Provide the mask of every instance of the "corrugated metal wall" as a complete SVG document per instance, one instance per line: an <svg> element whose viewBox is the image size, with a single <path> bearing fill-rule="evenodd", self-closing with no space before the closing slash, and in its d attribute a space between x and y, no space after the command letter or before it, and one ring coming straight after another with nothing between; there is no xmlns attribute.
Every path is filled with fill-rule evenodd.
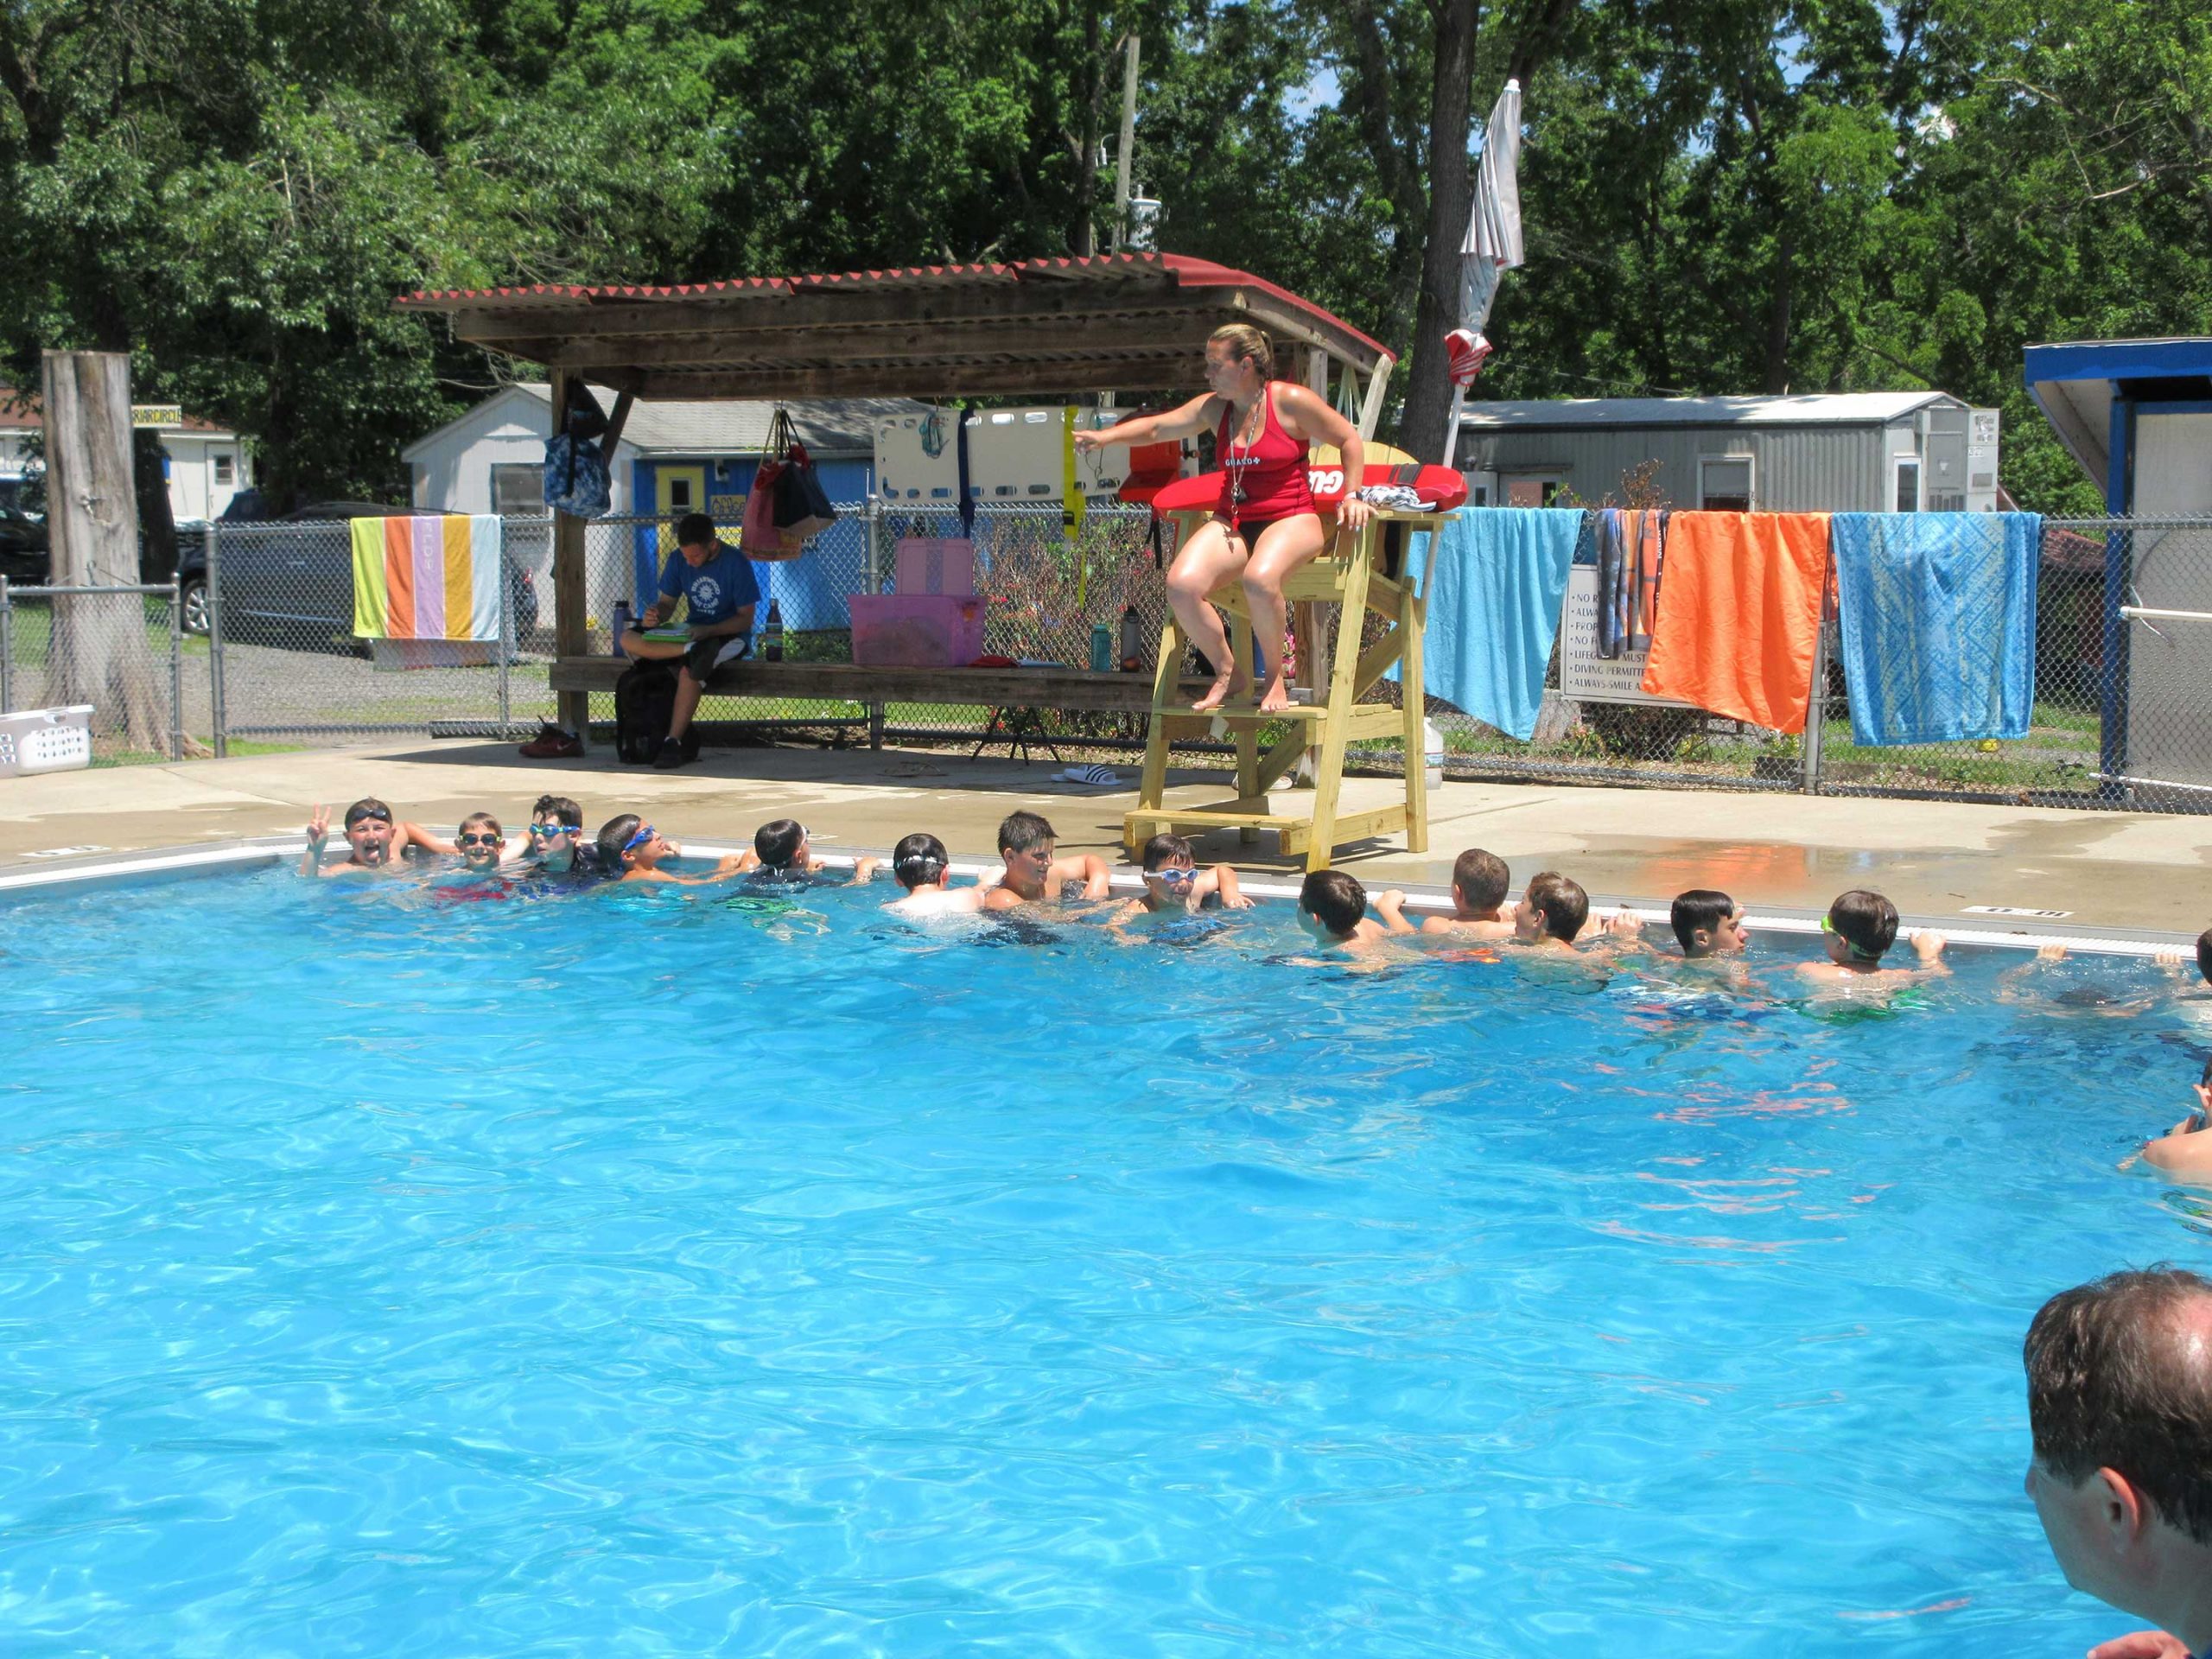
<svg viewBox="0 0 2212 1659"><path fill-rule="evenodd" d="M1461 439L1464 470L1497 473L1503 504L1504 481L1516 475L1557 473L1586 503L1622 499L1624 474L1655 458L1661 463L1656 484L1677 507L1698 505L1699 458L1749 454L1754 458L1756 509L1777 512L1880 511L1890 507L1889 455L1914 448L1910 421L1887 429L1873 426L1714 425L1637 429L1603 427L1549 431L1469 431Z"/></svg>

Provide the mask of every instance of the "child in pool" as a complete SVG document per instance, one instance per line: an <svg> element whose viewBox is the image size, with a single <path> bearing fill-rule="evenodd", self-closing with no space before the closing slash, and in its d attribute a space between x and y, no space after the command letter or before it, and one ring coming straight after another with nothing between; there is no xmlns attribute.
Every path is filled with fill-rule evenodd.
<svg viewBox="0 0 2212 1659"><path fill-rule="evenodd" d="M1695 889L1680 893L1671 901L1669 920L1685 961L1724 961L1739 957L1747 946L1749 937L1743 908L1727 894L1718 890Z"/></svg>
<svg viewBox="0 0 2212 1659"><path fill-rule="evenodd" d="M602 826L596 838L596 849L603 869L620 872L619 884L647 883L702 886L721 880L748 868L754 860L750 853L730 855L720 860L711 873L694 877L680 876L658 867L665 861L682 856L682 849L634 814L622 814Z"/></svg>
<svg viewBox="0 0 2212 1659"><path fill-rule="evenodd" d="M787 818L766 822L755 831L754 856L760 874L784 877L810 877L828 868L827 864L812 855L809 834L804 826L794 819ZM857 858L849 885L861 885L871 880L881 861L872 855Z"/></svg>
<svg viewBox="0 0 2212 1659"><path fill-rule="evenodd" d="M1187 838L1168 832L1152 836L1142 850L1141 864L1144 882L1142 896L1132 899L1111 917L1110 925L1119 926L1146 914L1195 914L1211 901L1223 909L1252 908L1253 901L1242 893L1236 873L1231 866L1220 863L1201 872L1196 868L1193 849Z"/></svg>
<svg viewBox="0 0 2212 1659"><path fill-rule="evenodd" d="M1332 869L1308 873L1301 886L1298 912L1300 923L1322 948L1365 953L1389 938L1383 925L1366 918L1367 895L1362 884L1344 872ZM1377 895L1376 910L1387 915L1402 906L1404 894L1395 888Z"/></svg>
<svg viewBox="0 0 2212 1659"><path fill-rule="evenodd" d="M1514 938L1524 946L1551 954L1571 953L1589 918L1589 900L1586 891L1579 883L1556 872L1542 872L1531 880L1513 913Z"/></svg>
<svg viewBox="0 0 2212 1659"><path fill-rule="evenodd" d="M451 856L456 850L454 845L431 835L412 821L396 820L391 808L376 798L365 798L349 805L343 818L343 834L350 849L348 858L327 868L321 865L321 853L327 839L330 821L327 807L317 804L307 827L307 845L298 874L308 877L389 873L410 847Z"/></svg>
<svg viewBox="0 0 2212 1659"><path fill-rule="evenodd" d="M1887 897L1868 890L1851 890L1838 896L1821 923L1826 960L1798 963L1795 969L1804 980L1823 986L1864 985L1898 988L1950 972L1941 958L1946 942L1942 935L1932 930L1915 930L1910 939L1919 964L1914 969L1884 969L1881 958L1896 940L1899 926L1899 913Z"/></svg>
<svg viewBox="0 0 2212 1659"><path fill-rule="evenodd" d="M2139 1154L2144 1161L2189 1184L2212 1185L2212 1063L2208 1063L2202 1077L2193 1086L2199 1107L2171 1128L2164 1136L2147 1142Z"/></svg>
<svg viewBox="0 0 2212 1659"><path fill-rule="evenodd" d="M984 909L1003 911L1044 902L1058 902L1065 883L1079 880L1084 885L1083 898L1088 901L1106 899L1110 893L1110 872L1103 860L1094 854L1055 857L1056 831L1046 818L1026 810L1016 810L1003 820L998 832L998 844L1005 868L998 882L985 893Z"/></svg>
<svg viewBox="0 0 2212 1659"><path fill-rule="evenodd" d="M1463 850L1455 861L1452 883L1453 913L1451 917L1425 917L1417 931L1422 934L1441 936L1462 941L1500 941L1515 938L1515 923L1505 907L1510 878L1506 861L1487 850L1477 848ZM1394 931L1414 931L1408 923L1401 930L1393 919Z"/></svg>
<svg viewBox="0 0 2212 1659"><path fill-rule="evenodd" d="M933 835L919 832L904 836L893 848L890 868L905 894L884 906L886 912L908 918L973 914L982 910L987 890L981 886L951 888L950 856L943 842Z"/></svg>

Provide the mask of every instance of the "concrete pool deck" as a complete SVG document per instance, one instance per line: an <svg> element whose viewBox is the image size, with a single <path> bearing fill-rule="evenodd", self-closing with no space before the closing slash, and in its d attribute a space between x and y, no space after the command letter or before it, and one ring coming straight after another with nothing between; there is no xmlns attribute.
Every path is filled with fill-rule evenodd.
<svg viewBox="0 0 2212 1659"><path fill-rule="evenodd" d="M1755 912L1817 916L1838 891L1863 885L1887 893L1910 923L1951 931L2046 937L2105 932L2157 944L2184 944L2212 921L2212 817L1764 793L1450 782L1432 794L1431 853L1409 855L1395 838L1342 848L1335 861L1370 887L1444 887L1460 849L1484 845L1509 861L1517 881L1548 868L1574 875L1598 900L1659 906L1689 886L1723 887ZM1121 817L1135 799L1135 766L1119 768L1128 786L1100 791L1052 782L1056 765L969 758L963 751L762 749L715 752L675 772L620 766L605 748L577 761L525 761L509 743L418 740L380 747L285 753L0 779L0 874L57 868L106 854L299 834L312 806L378 795L403 816L448 830L468 810L492 810L512 832L541 791L573 796L590 827L622 810L639 810L675 837L747 843L759 822L789 815L808 823L822 853L887 849L906 832L930 830L961 859L995 861L995 829L1005 813L1023 806L1049 817L1068 849L1096 851L1118 863ZM1294 880L1300 866L1223 832L1203 842L1201 857ZM1170 801L1195 804L1222 793L1221 773L1177 772ZM1348 779L1346 810L1389 800L1395 781ZM1974 906L2069 912L2053 918L1974 912Z"/></svg>

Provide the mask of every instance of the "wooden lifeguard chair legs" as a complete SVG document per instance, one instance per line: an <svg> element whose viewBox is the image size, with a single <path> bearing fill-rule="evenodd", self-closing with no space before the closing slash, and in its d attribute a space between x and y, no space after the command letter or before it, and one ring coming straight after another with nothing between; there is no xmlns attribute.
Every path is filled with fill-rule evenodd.
<svg viewBox="0 0 2212 1659"><path fill-rule="evenodd" d="M1322 569L1300 572L1294 579L1296 601L1340 603L1326 677L1313 702L1265 716L1244 703L1220 713L1235 734L1235 798L1183 811L1164 806L1169 746L1175 739L1204 735L1217 716L1187 710L1179 670L1189 642L1172 614L1163 627L1138 807L1125 818L1124 840L1133 858L1150 836L1165 829L1237 828L1242 842L1254 843L1263 829L1274 830L1284 855L1305 854L1307 870L1326 868L1337 843L1403 830L1411 851L1427 850L1427 798L1422 767L1422 693L1420 602L1400 583L1374 579L1371 561L1376 535L1370 530ZM1404 802L1351 814L1340 812L1340 791L1348 742L1356 736L1399 736L1405 745L1406 779ZM1269 790L1294 769L1310 746L1318 753L1311 815L1278 812ZM1232 584L1211 597L1227 615L1232 660L1250 663L1253 632L1241 589ZM1357 702L1395 662L1401 665L1403 709ZM1363 652L1361 621L1372 603L1392 624L1382 639ZM1271 749L1262 749L1261 726L1284 721L1293 730Z"/></svg>

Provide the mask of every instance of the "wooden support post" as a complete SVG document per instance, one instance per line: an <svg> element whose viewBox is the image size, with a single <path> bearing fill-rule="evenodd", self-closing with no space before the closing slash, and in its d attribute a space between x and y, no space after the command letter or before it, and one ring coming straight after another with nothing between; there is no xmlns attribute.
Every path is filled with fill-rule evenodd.
<svg viewBox="0 0 2212 1659"><path fill-rule="evenodd" d="M565 512L556 512L553 529L553 579L556 656L585 656L589 645L586 570L586 521ZM557 716L562 725L588 743L589 698L588 692L563 690L557 695ZM562 430L572 372L556 368L551 376L552 434ZM618 418L627 419L629 395L626 392L618 404ZM610 438L620 429L610 423Z"/></svg>

